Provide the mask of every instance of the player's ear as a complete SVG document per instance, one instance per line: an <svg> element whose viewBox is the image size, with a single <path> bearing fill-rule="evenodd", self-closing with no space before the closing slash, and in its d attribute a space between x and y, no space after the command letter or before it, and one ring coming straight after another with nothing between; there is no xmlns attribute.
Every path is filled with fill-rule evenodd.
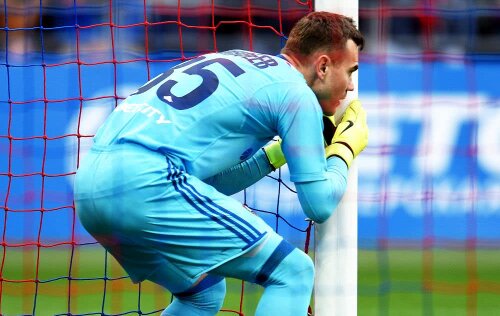
<svg viewBox="0 0 500 316"><path fill-rule="evenodd" d="M330 57L326 55L319 55L316 61L316 74L319 79L323 80L325 77L328 70L330 59Z"/></svg>

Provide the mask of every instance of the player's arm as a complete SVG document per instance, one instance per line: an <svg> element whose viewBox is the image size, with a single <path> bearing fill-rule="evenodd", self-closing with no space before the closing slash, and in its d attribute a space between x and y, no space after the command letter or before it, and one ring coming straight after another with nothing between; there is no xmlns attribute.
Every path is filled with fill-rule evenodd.
<svg viewBox="0 0 500 316"><path fill-rule="evenodd" d="M340 201L345 191L347 184L347 167L343 160L337 157L332 157L327 160L327 169L325 173L325 179L321 180L304 182L296 182L295 185L299 201L304 212L307 217L315 222L320 223L324 222L330 217Z"/></svg>
<svg viewBox="0 0 500 316"><path fill-rule="evenodd" d="M350 103L345 112L340 123L336 127L333 117L323 117L323 135L325 147L325 153L327 160L326 180L300 183L296 183L297 190L299 199L306 215L310 218L319 223L323 222L330 217L343 195L347 184L347 172L354 158L366 147L368 139L368 128L366 122L366 114L359 100L355 100Z"/></svg>
<svg viewBox="0 0 500 316"><path fill-rule="evenodd" d="M250 158L209 178L202 180L206 183L216 188L218 191L227 195L232 195L254 184L268 174L284 165L286 162L280 145L281 141L272 141L260 150Z"/></svg>

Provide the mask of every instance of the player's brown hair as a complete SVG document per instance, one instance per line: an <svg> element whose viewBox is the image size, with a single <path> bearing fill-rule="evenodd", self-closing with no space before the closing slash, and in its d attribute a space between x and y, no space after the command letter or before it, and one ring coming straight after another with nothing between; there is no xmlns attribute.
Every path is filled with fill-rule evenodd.
<svg viewBox="0 0 500 316"><path fill-rule="evenodd" d="M319 51L331 52L344 49L347 41L351 38L361 51L364 45L364 37L356 27L352 18L334 13L326 12L312 12L302 18L295 24L290 33L287 41L281 53L286 54L292 54L302 56L308 56L312 53Z"/></svg>

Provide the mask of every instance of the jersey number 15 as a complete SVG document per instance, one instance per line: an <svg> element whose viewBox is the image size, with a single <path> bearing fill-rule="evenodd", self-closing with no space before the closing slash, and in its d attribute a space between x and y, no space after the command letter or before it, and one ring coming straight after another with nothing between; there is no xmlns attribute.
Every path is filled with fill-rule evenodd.
<svg viewBox="0 0 500 316"><path fill-rule="evenodd" d="M170 79L164 82L157 88L156 93L159 99L176 109L181 110L185 110L193 107L202 102L215 92L219 84L219 79L213 71L204 68L210 65L216 63L221 65L236 78L245 72L231 60L224 58L217 58L205 60L206 56L201 56L175 66L158 76L141 87L133 95L139 95L158 85L162 81L169 78L173 74L175 70L190 66L182 71L183 73L194 76L199 76L203 79L200 85L182 97L178 97L172 94L171 89L179 82L173 79Z"/></svg>

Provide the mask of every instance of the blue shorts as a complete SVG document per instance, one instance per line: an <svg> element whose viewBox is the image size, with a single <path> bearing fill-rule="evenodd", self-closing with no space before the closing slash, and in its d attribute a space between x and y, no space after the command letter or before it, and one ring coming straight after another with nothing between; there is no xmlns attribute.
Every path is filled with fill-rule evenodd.
<svg viewBox="0 0 500 316"><path fill-rule="evenodd" d="M119 145L109 149L92 149L83 160L77 172L75 183L75 200L77 213L81 222L88 232L110 252L129 274L134 283L153 278L156 283L160 277L162 284L173 292L182 291L192 285L203 274L234 258L246 253L263 241L266 234L275 232L264 221L249 211L238 201L221 193L197 178L186 173L182 165L174 164L171 160L160 154L137 146Z"/></svg>

